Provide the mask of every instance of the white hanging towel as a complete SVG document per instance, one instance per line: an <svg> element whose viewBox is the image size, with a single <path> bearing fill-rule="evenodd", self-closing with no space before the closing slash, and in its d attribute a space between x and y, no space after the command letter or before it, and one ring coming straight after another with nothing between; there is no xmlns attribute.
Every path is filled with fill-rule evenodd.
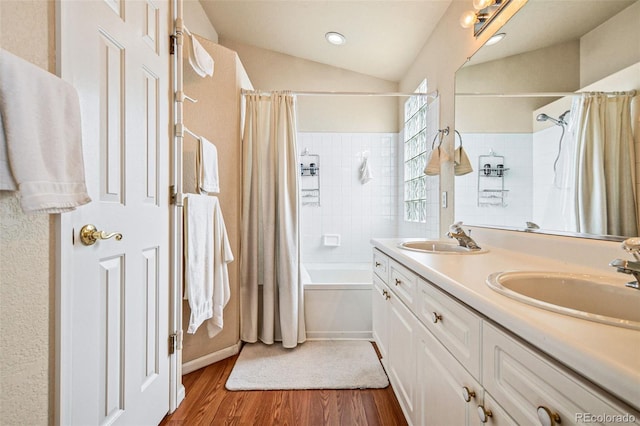
<svg viewBox="0 0 640 426"><path fill-rule="evenodd" d="M199 137L198 150L196 156L196 170L198 187L199 193L206 193L215 194L220 192L218 169L218 160L217 149L214 144L203 137Z"/></svg>
<svg viewBox="0 0 640 426"><path fill-rule="evenodd" d="M201 77L212 76L214 71L214 60L202 45L197 40L194 35L190 34L189 62L196 73Z"/></svg>
<svg viewBox="0 0 640 426"><path fill-rule="evenodd" d="M207 325L209 337L215 336L223 327L223 310L230 298L229 280L227 264L234 260L228 238L218 198L195 194L187 194L185 200L184 245L185 267L185 283L184 298L188 300L191 312L187 333L194 334L203 322L210 319Z"/></svg>
<svg viewBox="0 0 640 426"><path fill-rule="evenodd" d="M6 141L1 114L0 117L0 190L16 191L17 187L15 181L11 172L8 157Z"/></svg>
<svg viewBox="0 0 640 426"><path fill-rule="evenodd" d="M56 76L0 48L0 110L10 169L20 194L20 201L23 212L61 213L73 210L77 207L91 201L86 188L83 157L79 99L75 88Z"/></svg>
<svg viewBox="0 0 640 426"><path fill-rule="evenodd" d="M367 183L374 178L373 177L373 176L370 166L368 162L368 156L365 155L363 158L363 161L360 168L360 180L363 185Z"/></svg>

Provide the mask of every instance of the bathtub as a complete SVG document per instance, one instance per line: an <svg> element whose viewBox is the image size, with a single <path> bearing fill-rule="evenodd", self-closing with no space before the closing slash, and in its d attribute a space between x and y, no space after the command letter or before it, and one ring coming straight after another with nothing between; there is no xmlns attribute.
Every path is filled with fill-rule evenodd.
<svg viewBox="0 0 640 426"><path fill-rule="evenodd" d="M343 339L355 339L372 340L372 315L371 311L372 291L372 271L370 263L311 263L303 265L303 275L307 337L310 340Z"/></svg>

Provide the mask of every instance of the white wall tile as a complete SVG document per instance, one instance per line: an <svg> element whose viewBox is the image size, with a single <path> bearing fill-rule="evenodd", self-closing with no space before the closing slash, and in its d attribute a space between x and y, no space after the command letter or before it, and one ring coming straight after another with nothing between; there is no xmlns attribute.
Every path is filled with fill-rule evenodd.
<svg viewBox="0 0 640 426"><path fill-rule="evenodd" d="M397 226L397 191L396 184L398 177L396 161L397 134L357 133L309 133L305 132L298 135L300 153L307 146L311 154L320 155L320 179L321 207L302 206L302 254L303 262L367 262L370 258L370 239L374 237L395 237ZM362 163L364 151L369 151L369 160L374 178L364 186L359 179L359 169ZM323 247L322 242L322 234L336 233L341 235L341 247Z"/></svg>

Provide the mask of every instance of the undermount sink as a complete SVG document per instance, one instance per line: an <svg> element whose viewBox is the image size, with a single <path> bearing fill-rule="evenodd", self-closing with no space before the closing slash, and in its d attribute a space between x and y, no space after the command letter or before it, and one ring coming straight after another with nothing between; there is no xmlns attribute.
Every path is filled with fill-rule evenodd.
<svg viewBox="0 0 640 426"><path fill-rule="evenodd" d="M563 314L598 322L633 329L640 330L640 291L628 288L611 278L593 275L547 272L535 272L516 271L512 272L499 272L489 275L486 281L487 285L494 290L513 299L538 307Z"/></svg>
<svg viewBox="0 0 640 426"><path fill-rule="evenodd" d="M399 244L399 247L403 249L427 253L448 254L476 254L485 253L489 250L483 249L474 250L464 247L463 247L454 242L451 243L443 241L433 240L421 240L417 241L410 241Z"/></svg>

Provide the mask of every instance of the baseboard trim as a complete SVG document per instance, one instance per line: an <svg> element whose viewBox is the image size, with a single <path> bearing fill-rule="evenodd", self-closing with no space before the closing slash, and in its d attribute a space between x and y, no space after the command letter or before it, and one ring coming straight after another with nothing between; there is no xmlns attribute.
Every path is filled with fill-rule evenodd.
<svg viewBox="0 0 640 426"><path fill-rule="evenodd" d="M229 347L220 350L215 352L193 360L186 362L182 364L182 374L184 375L192 372L222 360L239 353L241 346L242 342L238 341L237 343Z"/></svg>
<svg viewBox="0 0 640 426"><path fill-rule="evenodd" d="M358 331L348 332L326 331L306 331L306 340L362 340L373 341L372 331Z"/></svg>

